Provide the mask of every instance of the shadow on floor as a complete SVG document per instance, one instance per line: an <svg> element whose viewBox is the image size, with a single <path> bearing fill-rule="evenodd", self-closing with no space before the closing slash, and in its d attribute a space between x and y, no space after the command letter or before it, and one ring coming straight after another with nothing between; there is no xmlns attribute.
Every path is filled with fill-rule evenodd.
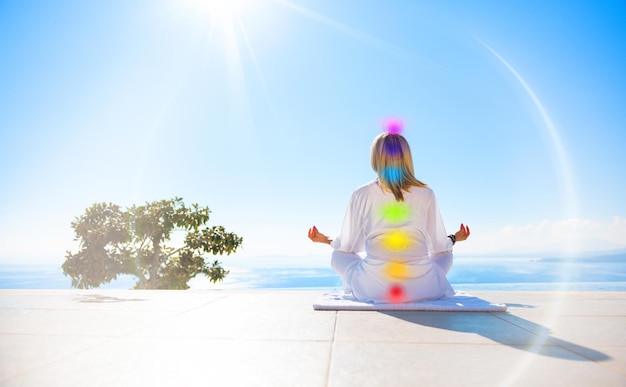
<svg viewBox="0 0 626 387"><path fill-rule="evenodd" d="M611 359L608 355L593 349L560 339L552 337L549 329L541 325L508 313L469 313L388 311L380 313L412 323L439 329L476 334L501 344L546 356L582 361L606 361ZM558 347L564 350L554 350Z"/></svg>

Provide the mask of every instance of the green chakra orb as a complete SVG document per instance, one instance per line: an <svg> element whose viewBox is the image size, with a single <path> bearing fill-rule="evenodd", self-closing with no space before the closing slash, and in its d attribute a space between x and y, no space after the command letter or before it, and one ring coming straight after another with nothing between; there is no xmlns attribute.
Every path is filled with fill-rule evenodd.
<svg viewBox="0 0 626 387"><path fill-rule="evenodd" d="M394 201L386 204L382 207L381 214L384 221L394 224L402 223L408 219L410 214L410 211L407 205L404 202Z"/></svg>

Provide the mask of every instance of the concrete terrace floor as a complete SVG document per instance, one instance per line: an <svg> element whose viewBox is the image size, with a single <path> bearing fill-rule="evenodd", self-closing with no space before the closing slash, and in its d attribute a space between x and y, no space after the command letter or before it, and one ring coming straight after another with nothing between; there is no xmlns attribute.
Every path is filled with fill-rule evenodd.
<svg viewBox="0 0 626 387"><path fill-rule="evenodd" d="M0 295L0 386L399 386L626 386L626 292L469 292L486 300L509 305L506 313L314 311L311 305L322 291L240 291L12 290L1 290Z"/></svg>

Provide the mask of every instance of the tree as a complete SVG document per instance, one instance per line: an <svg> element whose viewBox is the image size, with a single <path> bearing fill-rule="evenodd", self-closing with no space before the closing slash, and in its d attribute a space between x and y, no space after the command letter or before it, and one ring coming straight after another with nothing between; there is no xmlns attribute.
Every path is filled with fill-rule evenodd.
<svg viewBox="0 0 626 387"><path fill-rule="evenodd" d="M73 221L71 225L75 232L75 240L79 241L79 251L75 254L67 250L66 260L62 266L64 274L71 277L73 287L82 288L93 288L109 282L124 274L132 275L137 277L136 289L188 289L188 281L201 273L206 274L211 282L222 281L228 273L218 260L210 261L207 256L234 252L241 246L243 239L235 234L226 232L223 226L206 227L210 212L209 207L199 207L197 203L187 208L180 197L175 199L157 201L140 206L134 206L124 210L117 205L109 203L97 203L86 209L85 213ZM166 244L174 231L187 232L181 246L176 248Z"/></svg>

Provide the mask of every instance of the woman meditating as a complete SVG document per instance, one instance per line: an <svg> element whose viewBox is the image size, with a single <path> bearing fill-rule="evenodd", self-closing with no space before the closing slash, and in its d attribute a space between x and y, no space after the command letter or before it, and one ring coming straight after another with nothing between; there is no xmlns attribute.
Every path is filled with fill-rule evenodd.
<svg viewBox="0 0 626 387"><path fill-rule="evenodd" d="M385 303L418 302L452 296L454 292L446 277L452 265L453 257L452 251L454 243L465 240L470 236L470 228L462 224L455 234L447 235L432 189L414 177L412 156L406 139L396 131L388 131L375 138L371 150L371 165L379 178L356 189L351 196L340 235L332 241L314 226L308 230L308 237L314 242L329 244L333 249L331 265L343 279L346 293L351 293L359 301ZM363 259L360 255L361 251L367 253Z"/></svg>

